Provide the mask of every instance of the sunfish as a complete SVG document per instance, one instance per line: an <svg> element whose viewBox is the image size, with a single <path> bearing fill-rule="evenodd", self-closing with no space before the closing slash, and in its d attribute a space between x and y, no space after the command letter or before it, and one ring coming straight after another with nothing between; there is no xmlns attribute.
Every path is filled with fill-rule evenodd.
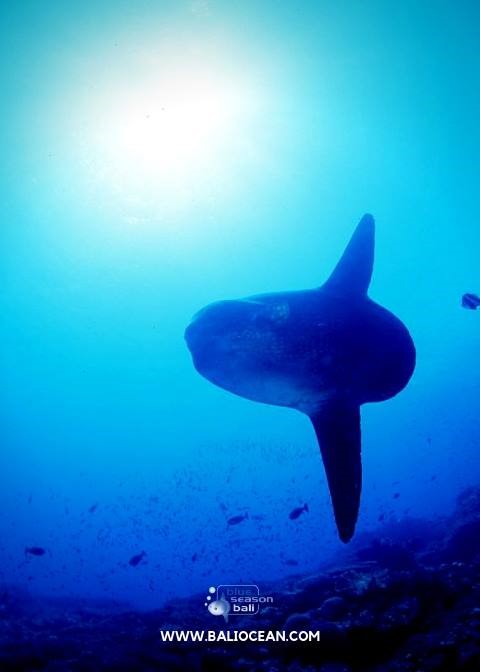
<svg viewBox="0 0 480 672"><path fill-rule="evenodd" d="M228 615L230 611L231 607L230 603L225 599L223 592L221 598L211 602L208 605L208 611L212 614L216 616L223 616L226 622L228 623Z"/></svg>
<svg viewBox="0 0 480 672"><path fill-rule="evenodd" d="M362 480L361 454L360 406L365 403L384 401L394 396L406 386L414 371L416 355L413 341L405 325L390 312L370 299L367 294L372 273L374 254L374 218L367 213L361 220L334 271L322 286L314 289L257 295L243 299L219 301L199 311L184 333L196 370L212 383L233 393L254 401L297 409L310 417L318 440L332 500L335 519L340 539L346 543L352 538L358 516Z"/></svg>

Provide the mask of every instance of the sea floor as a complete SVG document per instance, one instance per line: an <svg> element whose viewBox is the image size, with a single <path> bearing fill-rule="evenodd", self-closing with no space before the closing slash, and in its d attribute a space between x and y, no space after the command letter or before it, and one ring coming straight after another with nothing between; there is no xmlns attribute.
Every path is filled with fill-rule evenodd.
<svg viewBox="0 0 480 672"><path fill-rule="evenodd" d="M205 594L169 603L154 611L112 610L96 603L49 600L36 601L6 588L0 598L0 672L134 672L179 671L206 672L235 671L290 672L383 672L480 671L480 488L468 488L458 499L456 511L451 517L432 521L409 519L390 523L356 543L349 558L307 576L299 573L283 581L262 585L262 591L275 597L274 603L253 616L231 616L227 625L222 617L214 617L204 608ZM320 630L321 642L161 643L159 630L286 630Z"/></svg>

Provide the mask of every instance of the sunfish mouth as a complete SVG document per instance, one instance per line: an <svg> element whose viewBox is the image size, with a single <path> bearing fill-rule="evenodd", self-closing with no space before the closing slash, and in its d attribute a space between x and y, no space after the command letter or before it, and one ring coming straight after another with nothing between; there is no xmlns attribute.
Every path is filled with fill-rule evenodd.
<svg viewBox="0 0 480 672"><path fill-rule="evenodd" d="M265 309L261 302L248 299L240 300L224 300L215 302L203 308L194 315L185 330L184 337L189 349L193 354L200 348L204 349L222 340L225 334L237 329L241 325L247 323L260 311Z"/></svg>
<svg viewBox="0 0 480 672"><path fill-rule="evenodd" d="M198 335L198 326L194 320L186 328L184 334L184 338L186 342L188 348L191 353L195 346L195 342Z"/></svg>

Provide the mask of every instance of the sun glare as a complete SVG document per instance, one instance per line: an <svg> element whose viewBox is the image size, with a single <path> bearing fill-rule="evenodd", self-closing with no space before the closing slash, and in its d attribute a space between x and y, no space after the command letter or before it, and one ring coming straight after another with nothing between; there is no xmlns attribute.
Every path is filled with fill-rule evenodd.
<svg viewBox="0 0 480 672"><path fill-rule="evenodd" d="M126 38L116 51L109 46L99 51L94 50L73 69L67 85L55 102L57 107L45 108L55 145L63 159L65 175L58 176L75 199L81 198L83 207L102 216L102 221L115 221L120 235L141 229L162 231L178 240L182 235L192 237L196 222L200 222L199 235L207 229L217 230L220 220L211 214L233 199L241 199L251 180L270 158L261 141L272 104L272 92L264 85L268 80L265 73L245 50L228 44L192 42L179 38L163 39L156 43L149 39L140 45Z"/></svg>
<svg viewBox="0 0 480 672"><path fill-rule="evenodd" d="M152 173L163 176L180 171L186 174L210 161L222 147L222 143L228 140L228 134L241 116L242 101L226 83L202 77L196 73L184 74L181 78L145 84L145 90L119 97L112 112L105 139L105 143L117 160L127 164L134 162L136 169L143 173Z"/></svg>
<svg viewBox="0 0 480 672"><path fill-rule="evenodd" d="M153 91L145 92L144 97L123 106L117 117L113 120L110 136L112 146L123 152L127 160L136 160L145 169L168 169L182 166L187 169L189 163L206 160L213 155L235 115L235 102L229 92L222 89L221 84L208 82L199 87L195 81L186 81L170 87L165 87L159 92Z"/></svg>
<svg viewBox="0 0 480 672"><path fill-rule="evenodd" d="M87 126L83 132L83 146L89 155L88 162L90 169L103 183L109 182L117 192L131 195L135 198L144 198L146 194L167 194L171 199L176 190L185 190L190 185L204 181L209 176L220 176L230 166L239 146L248 141L248 125L253 103L251 91L240 78L221 71L221 63L201 67L191 63L174 66L170 64L154 76L144 77L139 80L113 84L108 90L88 101Z"/></svg>

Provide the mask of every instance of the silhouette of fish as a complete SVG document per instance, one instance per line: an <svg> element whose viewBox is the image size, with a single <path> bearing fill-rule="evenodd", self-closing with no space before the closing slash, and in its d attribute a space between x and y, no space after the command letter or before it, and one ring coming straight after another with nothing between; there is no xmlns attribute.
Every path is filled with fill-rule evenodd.
<svg viewBox="0 0 480 672"><path fill-rule="evenodd" d="M384 401L394 396L406 386L415 368L415 347L407 329L399 319L367 296L374 261L374 221L372 215L364 215L335 269L323 286L315 289L258 295L244 299L219 301L208 306L196 314L184 334L198 372L214 384L247 399L297 409L310 417L320 446L340 539L346 543L353 535L358 515L361 489L361 450L360 407L363 403Z"/></svg>
<svg viewBox="0 0 480 672"><path fill-rule="evenodd" d="M461 304L464 308L472 310L476 310L480 305L480 297L471 293L467 293L462 296L462 300Z"/></svg>
<svg viewBox="0 0 480 672"><path fill-rule="evenodd" d="M290 511L289 517L292 521L300 517L304 512L308 512L309 510L308 504L305 503L303 506L294 508L291 512Z"/></svg>
<svg viewBox="0 0 480 672"><path fill-rule="evenodd" d="M36 556L40 557L46 554L46 550L42 547L33 546L31 547L26 547L25 550L25 554Z"/></svg>
<svg viewBox="0 0 480 672"><path fill-rule="evenodd" d="M129 561L129 565L134 567L139 565L142 560L146 557L146 553L147 552L143 551L131 557Z"/></svg>
<svg viewBox="0 0 480 672"><path fill-rule="evenodd" d="M248 513L244 514L242 514L234 516L228 519L227 524L230 525L235 525L239 524L245 520L248 519Z"/></svg>

